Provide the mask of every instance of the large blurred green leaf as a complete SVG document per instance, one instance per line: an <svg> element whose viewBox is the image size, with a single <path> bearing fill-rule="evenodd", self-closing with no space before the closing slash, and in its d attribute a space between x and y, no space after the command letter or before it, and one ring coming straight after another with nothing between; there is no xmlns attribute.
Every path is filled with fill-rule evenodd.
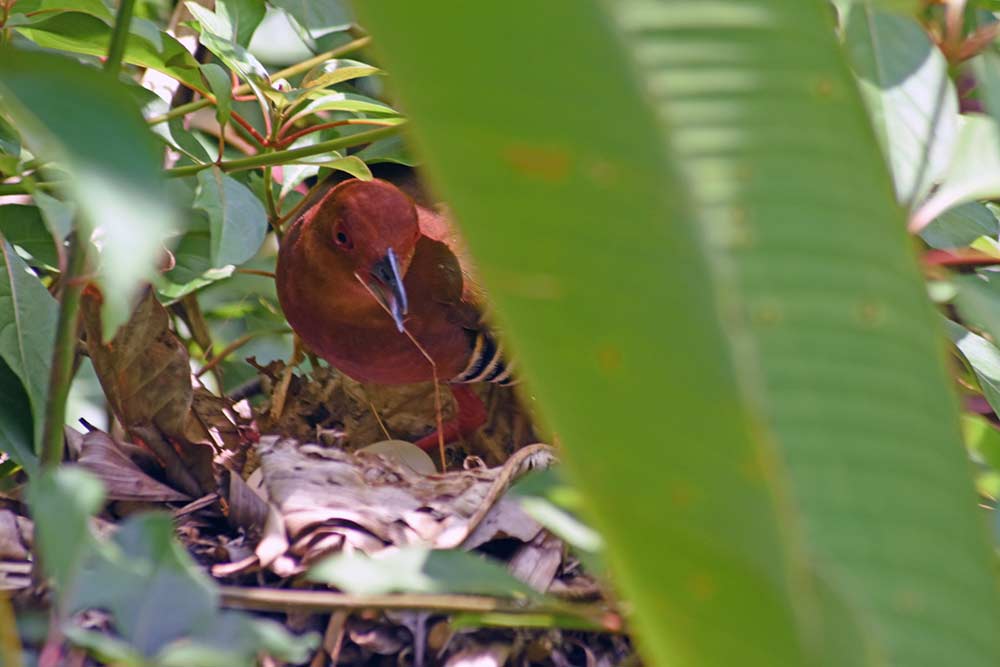
<svg viewBox="0 0 1000 667"><path fill-rule="evenodd" d="M96 70L53 55L8 50L0 54L0 95L21 129L25 142L38 155L61 164L72 176L67 188L77 202L87 229L94 232L101 249L99 271L104 300L106 334L126 320L132 299L142 281L151 279L156 274L156 262L165 238L176 229L176 214L167 197L160 165L158 143L147 127L130 96L114 78Z"/></svg>
<svg viewBox="0 0 1000 667"><path fill-rule="evenodd" d="M608 544L609 560L636 614L635 625L644 646L661 665L799 665L818 647L806 645L793 605L819 606L809 577L802 570L795 528L783 533L778 521L792 510L761 481L776 473L768 443L751 437L715 306L707 260L700 246L682 183L663 149L660 131L606 17L592 1L551 0L540 13L530 1L439 5L398 1L356 5L364 25L371 30L427 154L430 169L464 228L541 409L565 442L567 458ZM516 53L519 62L545 63L545 67L513 67L510 34L495 27L509 24L517 16Z"/></svg>
<svg viewBox="0 0 1000 667"><path fill-rule="evenodd" d="M26 391L34 418L36 437L41 434L48 390L51 359L59 305L5 238L0 234L0 357L20 380Z"/></svg>
<svg viewBox="0 0 1000 667"><path fill-rule="evenodd" d="M54 579L59 595L70 595L79 578L85 562L100 550L99 543L89 524L90 519L100 508L104 500L104 492L100 481L81 468L63 467L46 471L31 481L27 497L35 524L35 537L46 574Z"/></svg>
<svg viewBox="0 0 1000 667"><path fill-rule="evenodd" d="M955 87L949 76L947 61L915 19L878 10L871 2L855 2L850 9L846 23L846 45L877 134L891 166L899 201L908 207L918 204L947 168L957 133L958 103Z"/></svg>
<svg viewBox="0 0 1000 667"><path fill-rule="evenodd" d="M356 5L375 37L438 185L461 222L540 408L552 422L607 543L610 563L634 609L641 643L662 665L882 665L993 664L1000 659L996 589L987 534L979 518L933 317L872 128L832 29L828 4L819 0L623 0L607 3L625 37L606 34L607 18L590 2L549 2L541 13L527 1L442 7L400 1ZM517 16L517 59L545 63L545 68L511 68L508 35L491 28ZM716 246L710 263L698 236L699 219ZM654 100L661 124L646 114L645 99ZM637 70L614 47L630 46ZM683 167L686 178L678 178L664 157ZM684 206L689 191L700 215Z"/></svg>
<svg viewBox="0 0 1000 667"><path fill-rule="evenodd" d="M727 309L747 388L780 452L813 558L866 630L871 661L897 665L932 665L952 660L973 666L1000 660L1000 642L989 628L1000 619L988 537L978 513L969 470L961 450L955 398L943 360L940 328L928 300L872 129L829 28L823 1L760 0L732 4L734 15L703 13L699 31L691 28L696 2L672 2L668 13L639 2L624 2L618 15L636 44L666 122L675 129L677 150L696 197L721 242ZM734 46L711 57L697 57L720 39ZM942 566L950 572L947 587L937 578ZM657 29L643 30L643 22L655 22ZM934 628L934 643L927 642L928 628Z"/></svg>

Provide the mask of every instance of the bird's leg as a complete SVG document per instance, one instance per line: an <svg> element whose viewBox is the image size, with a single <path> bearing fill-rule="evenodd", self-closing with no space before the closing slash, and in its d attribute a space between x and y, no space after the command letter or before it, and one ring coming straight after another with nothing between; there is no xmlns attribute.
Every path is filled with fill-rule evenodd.
<svg viewBox="0 0 1000 667"><path fill-rule="evenodd" d="M482 401L469 385L461 384L450 384L449 386L456 403L456 418L443 425L441 432L444 442L449 443L470 436L487 421L487 412ZM417 446L425 450L431 450L438 446L438 432L434 431L416 442Z"/></svg>

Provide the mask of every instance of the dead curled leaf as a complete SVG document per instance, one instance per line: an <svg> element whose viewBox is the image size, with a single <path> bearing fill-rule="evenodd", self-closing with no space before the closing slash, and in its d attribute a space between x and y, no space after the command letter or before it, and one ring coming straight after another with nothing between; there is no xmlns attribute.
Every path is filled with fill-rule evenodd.
<svg viewBox="0 0 1000 667"><path fill-rule="evenodd" d="M175 502L188 500L189 497L147 475L127 454L129 446L125 443L119 443L106 433L99 431L93 431L83 435L78 464L100 478L104 484L108 499L116 500L156 502Z"/></svg>
<svg viewBox="0 0 1000 667"><path fill-rule="evenodd" d="M109 404L115 415L131 436L139 438L159 457L169 483L192 497L216 490L212 465L213 451L206 429L192 414L193 393L190 376L189 355L183 344L170 329L168 313L148 288L128 320L108 343L103 343L100 308L102 298L96 287L90 286L84 291L81 303L82 320L87 342L87 349Z"/></svg>
<svg viewBox="0 0 1000 667"><path fill-rule="evenodd" d="M423 475L381 456L363 453L353 454L275 436L263 436L258 448L265 485L272 507L262 539L256 550L262 564L284 577L298 573L320 558L341 551L375 554L386 549L416 544L438 548L473 548L498 537L510 537L529 544L542 532L541 526L523 512L518 503L502 494L518 476L533 467L547 466L555 460L552 449L540 444L520 450L505 466ZM549 582L537 582L544 588Z"/></svg>

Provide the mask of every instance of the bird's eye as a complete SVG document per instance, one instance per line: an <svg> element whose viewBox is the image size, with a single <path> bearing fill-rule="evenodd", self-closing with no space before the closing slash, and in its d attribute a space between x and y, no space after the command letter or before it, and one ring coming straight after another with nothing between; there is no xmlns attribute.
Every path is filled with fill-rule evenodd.
<svg viewBox="0 0 1000 667"><path fill-rule="evenodd" d="M342 231L338 231L335 236L336 243L340 246L347 248L349 248L350 244L348 236Z"/></svg>

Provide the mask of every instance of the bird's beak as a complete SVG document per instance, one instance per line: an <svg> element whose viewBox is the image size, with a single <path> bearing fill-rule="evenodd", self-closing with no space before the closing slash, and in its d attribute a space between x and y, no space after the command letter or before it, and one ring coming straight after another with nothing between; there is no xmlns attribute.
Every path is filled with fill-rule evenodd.
<svg viewBox="0 0 1000 667"><path fill-rule="evenodd" d="M387 251L386 255L375 263L371 272L372 276L375 280L372 286L374 292L393 318L399 331L404 331L403 318L408 310L407 295L395 253L390 246Z"/></svg>

